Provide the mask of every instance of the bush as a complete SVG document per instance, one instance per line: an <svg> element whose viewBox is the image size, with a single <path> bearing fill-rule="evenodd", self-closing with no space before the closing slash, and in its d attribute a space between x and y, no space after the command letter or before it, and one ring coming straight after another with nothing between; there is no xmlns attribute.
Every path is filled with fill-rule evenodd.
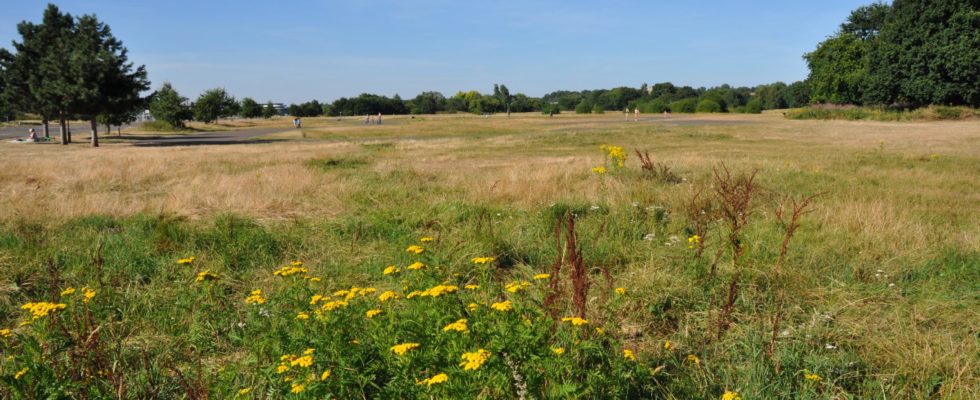
<svg viewBox="0 0 980 400"><path fill-rule="evenodd" d="M698 103L696 98L687 98L672 102L669 107L671 112L684 113L695 113Z"/></svg>
<svg viewBox="0 0 980 400"><path fill-rule="evenodd" d="M604 114L605 110L603 106L598 104L596 104L592 109L592 113L597 114Z"/></svg>
<svg viewBox="0 0 980 400"><path fill-rule="evenodd" d="M760 114L763 110L763 105L761 99L757 98L752 98L746 105L742 110L746 113L756 114Z"/></svg>
<svg viewBox="0 0 980 400"><path fill-rule="evenodd" d="M557 104L548 104L542 107L542 114L548 115L549 114L559 114L561 113L561 109L559 105Z"/></svg>
<svg viewBox="0 0 980 400"><path fill-rule="evenodd" d="M639 105L641 112L646 113L662 113L670 110L670 105L664 100L660 99L656 99L649 102L643 103Z"/></svg>
<svg viewBox="0 0 980 400"><path fill-rule="evenodd" d="M153 132L180 132L187 131L187 129L182 127L176 127L165 121L149 121L145 122L140 125L140 130L144 131Z"/></svg>
<svg viewBox="0 0 980 400"><path fill-rule="evenodd" d="M696 111L699 113L718 113L722 111L722 107L717 101L709 99L705 99L700 101L697 105Z"/></svg>
<svg viewBox="0 0 980 400"><path fill-rule="evenodd" d="M576 106L575 111L578 114L586 114L590 113L592 108L590 104L587 101L583 100Z"/></svg>

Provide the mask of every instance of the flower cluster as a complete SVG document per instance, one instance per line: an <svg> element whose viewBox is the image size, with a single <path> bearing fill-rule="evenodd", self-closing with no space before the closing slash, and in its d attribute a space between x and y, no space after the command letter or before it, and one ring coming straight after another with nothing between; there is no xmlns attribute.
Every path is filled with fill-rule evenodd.
<svg viewBox="0 0 980 400"><path fill-rule="evenodd" d="M583 325L588 324L588 321L580 317L565 317L561 318L562 323L563 322L568 322L572 325L575 326L579 326Z"/></svg>
<svg viewBox="0 0 980 400"><path fill-rule="evenodd" d="M32 303L27 303L21 306L21 309L27 310L31 313L32 319L37 319L45 317L55 312L66 309L67 305L63 303L37 302L30 302Z"/></svg>
<svg viewBox="0 0 980 400"><path fill-rule="evenodd" d="M265 304L267 300L262 296L262 290L253 290L249 296L245 298L245 303L250 304Z"/></svg>
<svg viewBox="0 0 980 400"><path fill-rule="evenodd" d="M195 257L191 256L192 257L182 258L177 260L177 264L182 265L189 265L194 263L196 259Z"/></svg>
<svg viewBox="0 0 980 400"><path fill-rule="evenodd" d="M459 366L463 367L465 371L477 370L488 360L492 353L484 349L478 349L477 351L464 353L461 355L462 361Z"/></svg>
<svg viewBox="0 0 980 400"><path fill-rule="evenodd" d="M391 347L391 351L400 356L403 355L410 350L420 347L420 343L403 343Z"/></svg>
<svg viewBox="0 0 980 400"><path fill-rule="evenodd" d="M480 265L484 265L492 263L495 261L495 257L476 257L471 260L474 264Z"/></svg>
<svg viewBox="0 0 980 400"><path fill-rule="evenodd" d="M205 270L198 273L195 279L195 283L200 283L206 281L216 280L220 277L217 274L213 273L209 270Z"/></svg>
<svg viewBox="0 0 980 400"><path fill-rule="evenodd" d="M524 281L516 281L510 283L506 285L505 289L509 292L516 293L525 289L531 286L530 282Z"/></svg>
<svg viewBox="0 0 980 400"><path fill-rule="evenodd" d="M446 325L443 329L444 332L454 331L463 333L468 332L468 320L464 318L465 319L460 319L455 322Z"/></svg>
<svg viewBox="0 0 980 400"><path fill-rule="evenodd" d="M417 382L418 385L424 385L431 386L435 384L439 384L448 381L448 375L444 373L441 373L436 375L429 378L424 379Z"/></svg>
<svg viewBox="0 0 980 400"><path fill-rule="evenodd" d="M621 168L625 166L625 161L628 156L622 147L618 146L606 145L601 145L600 148L605 154L605 155L612 163L616 168Z"/></svg>

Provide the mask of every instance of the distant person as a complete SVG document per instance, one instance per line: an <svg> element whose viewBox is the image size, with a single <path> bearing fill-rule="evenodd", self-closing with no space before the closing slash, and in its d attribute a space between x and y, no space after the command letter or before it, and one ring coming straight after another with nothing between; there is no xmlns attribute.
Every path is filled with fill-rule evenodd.
<svg viewBox="0 0 980 400"><path fill-rule="evenodd" d="M370 124L372 120L370 115L366 115L364 120L364 124Z"/></svg>
<svg viewBox="0 0 980 400"><path fill-rule="evenodd" d="M380 111L377 116L377 121L375 122L379 125L381 125L382 121L382 115Z"/></svg>
<svg viewBox="0 0 980 400"><path fill-rule="evenodd" d="M29 130L29 134L28 141L37 142L39 141L39 138L34 128L30 128Z"/></svg>
<svg viewBox="0 0 980 400"><path fill-rule="evenodd" d="M630 114L630 110L627 106L624 110L624 121L627 121L628 123L629 112Z"/></svg>
<svg viewBox="0 0 980 400"><path fill-rule="evenodd" d="M302 122L300 117L296 117L295 122L296 129L297 128L301 128L301 126Z"/></svg>
<svg viewBox="0 0 980 400"><path fill-rule="evenodd" d="M638 121L639 116L640 112L639 108L637 107L635 107L634 110L635 122Z"/></svg>
<svg viewBox="0 0 980 400"><path fill-rule="evenodd" d="M664 108L663 114L665 119L669 117L669 110L665 109Z"/></svg>

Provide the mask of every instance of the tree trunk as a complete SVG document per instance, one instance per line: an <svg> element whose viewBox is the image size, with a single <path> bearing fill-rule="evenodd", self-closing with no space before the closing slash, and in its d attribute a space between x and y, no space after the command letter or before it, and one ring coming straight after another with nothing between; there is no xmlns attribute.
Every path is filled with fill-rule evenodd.
<svg viewBox="0 0 980 400"><path fill-rule="evenodd" d="M91 127L91 146L94 147L99 147L98 134L98 126L95 117L94 117L90 119Z"/></svg>
<svg viewBox="0 0 980 400"><path fill-rule="evenodd" d="M121 136L121 125L118 125L117 128L117 136Z"/></svg>
<svg viewBox="0 0 980 400"><path fill-rule="evenodd" d="M50 136L49 123L48 119L45 115L42 119L43 128L44 136L46 139L50 139Z"/></svg>
<svg viewBox="0 0 980 400"><path fill-rule="evenodd" d="M67 137L68 143L72 143L72 135L71 130L70 123L71 122L66 119L67 135Z"/></svg>
<svg viewBox="0 0 980 400"><path fill-rule="evenodd" d="M61 138L61 144L66 145L69 143L68 130L66 123L66 119L63 113L59 117L59 122Z"/></svg>

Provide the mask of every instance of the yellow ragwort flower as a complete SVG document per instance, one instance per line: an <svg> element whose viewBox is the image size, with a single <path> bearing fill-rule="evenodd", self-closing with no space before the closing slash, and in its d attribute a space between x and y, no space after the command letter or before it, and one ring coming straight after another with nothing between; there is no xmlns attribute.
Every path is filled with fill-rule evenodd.
<svg viewBox="0 0 980 400"><path fill-rule="evenodd" d="M545 280L550 278L552 276L549 274L545 273L541 273L533 276L533 279L536 280Z"/></svg>
<svg viewBox="0 0 980 400"><path fill-rule="evenodd" d="M484 349L478 349L477 351L464 353L461 355L462 362L458 365L463 367L465 371L476 370L486 362L492 354Z"/></svg>
<svg viewBox="0 0 980 400"><path fill-rule="evenodd" d="M250 293L250 296L246 297L245 302L248 304L266 304L266 299L262 295L262 290L255 290Z"/></svg>
<svg viewBox="0 0 980 400"><path fill-rule="evenodd" d="M460 319L455 322L451 323L447 325L443 328L444 332L455 331L463 333L468 332L468 322L466 318Z"/></svg>
<svg viewBox="0 0 980 400"><path fill-rule="evenodd" d="M286 277L299 274L304 274L308 273L308 269L297 266L283 266L278 270L274 272L274 276Z"/></svg>
<svg viewBox="0 0 980 400"><path fill-rule="evenodd" d="M391 347L391 349L395 354L400 355L404 355L408 351L419 347L421 345L418 343L403 343Z"/></svg>
<svg viewBox="0 0 980 400"><path fill-rule="evenodd" d="M416 245L411 245L406 248L406 252L414 254L420 254L424 252L424 248L420 246Z"/></svg>
<svg viewBox="0 0 980 400"><path fill-rule="evenodd" d="M734 391L729 391L725 390L727 391L722 395L721 399L724 400L742 400L741 396L736 392Z"/></svg>
<svg viewBox="0 0 980 400"><path fill-rule="evenodd" d="M309 304L311 305L315 305L322 299L324 299L324 296L317 294L312 296L310 301Z"/></svg>
<svg viewBox="0 0 980 400"><path fill-rule="evenodd" d="M411 299L420 295L421 295L422 292L417 290L411 292L406 295L406 299Z"/></svg>
<svg viewBox="0 0 980 400"><path fill-rule="evenodd" d="M293 383L291 389L291 393L292 393L296 394L301 393L305 390L305 386L303 384L295 383Z"/></svg>
<svg viewBox="0 0 980 400"><path fill-rule="evenodd" d="M66 309L67 305L63 303L35 302L37 303L27 303L21 306L21 309L28 310L31 314L34 320L45 317L52 313Z"/></svg>
<svg viewBox="0 0 980 400"><path fill-rule="evenodd" d="M472 259L473 264L484 265L489 264L494 262L495 261L495 257L476 257Z"/></svg>
<svg viewBox="0 0 980 400"><path fill-rule="evenodd" d="M465 289L470 290L475 290L479 288L479 285L475 284L468 284L464 286Z"/></svg>
<svg viewBox="0 0 980 400"><path fill-rule="evenodd" d="M686 359L690 362L694 363L695 365L700 366L700 358L693 354L689 354Z"/></svg>
<svg viewBox="0 0 980 400"><path fill-rule="evenodd" d="M372 318L377 315L383 312L379 309L373 309L372 310L368 310L365 314L368 319Z"/></svg>
<svg viewBox="0 0 980 400"><path fill-rule="evenodd" d="M667 339L664 343L663 348L668 351L672 349L673 347L672 343L668 340Z"/></svg>
<svg viewBox="0 0 980 400"><path fill-rule="evenodd" d="M804 379L808 381L814 382L818 382L822 381L822 377L819 375L815 373L813 373L808 370L804 370Z"/></svg>
<svg viewBox="0 0 980 400"><path fill-rule="evenodd" d="M688 246L689 249L692 249L697 248L701 241L701 237L698 235L694 235L690 237L689 236L688 241L689 245Z"/></svg>
<svg viewBox="0 0 980 400"><path fill-rule="evenodd" d="M446 382L448 378L447 374L441 373L434 376L417 382L418 385L424 385L431 386L434 384L438 384Z"/></svg>
<svg viewBox="0 0 980 400"><path fill-rule="evenodd" d="M12 331L9 329L3 328L5 329L0 329L0 338L7 338L11 336L12 335Z"/></svg>
<svg viewBox="0 0 980 400"><path fill-rule="evenodd" d="M239 396L243 396L251 392L252 390L252 388L243 388L239 390L238 393Z"/></svg>
<svg viewBox="0 0 980 400"><path fill-rule="evenodd" d="M625 288L621 287L618 287L614 289L615 293L619 295L625 295L626 293L626 292Z"/></svg>
<svg viewBox="0 0 980 400"><path fill-rule="evenodd" d="M398 295L393 291L389 290L382 293L378 296L378 298L380 302L384 302L391 299L398 299Z"/></svg>
<svg viewBox="0 0 980 400"><path fill-rule="evenodd" d="M509 292L516 293L530 287L530 283L526 281L516 281L510 283L506 285L505 289Z"/></svg>
<svg viewBox="0 0 980 400"><path fill-rule="evenodd" d="M300 320L308 320L310 317L308 313L304 312L300 312L296 315L295 319Z"/></svg>
<svg viewBox="0 0 980 400"><path fill-rule="evenodd" d="M394 265L388 265L383 271L383 275L391 275L400 272L400 269Z"/></svg>
<svg viewBox="0 0 980 400"><path fill-rule="evenodd" d="M345 290L340 290L333 293L333 296L338 297L345 297L350 294L351 291L349 290L343 289Z"/></svg>
<svg viewBox="0 0 980 400"><path fill-rule="evenodd" d="M565 349L562 347L555 347L550 350L555 354L560 356L564 354L565 353Z"/></svg>
<svg viewBox="0 0 980 400"><path fill-rule="evenodd" d="M434 238L430 237L422 237L420 240L421 243L428 243L434 241Z"/></svg>
<svg viewBox="0 0 980 400"><path fill-rule="evenodd" d="M307 368L305 367L310 367L313 363L313 359L312 355L306 355L301 357L298 357L290 361L290 366L297 366Z"/></svg>
<svg viewBox="0 0 980 400"><path fill-rule="evenodd" d="M71 287L67 287L67 288L63 290L60 294L62 297L71 295L76 292L75 288Z"/></svg>
<svg viewBox="0 0 980 400"><path fill-rule="evenodd" d="M562 323L563 322L568 322L570 323L574 326L579 326L583 325L588 324L588 321L580 317L565 317L561 318Z"/></svg>
<svg viewBox="0 0 980 400"><path fill-rule="evenodd" d="M96 293L95 291L88 288L84 288L82 289L84 297L83 302L83 303L88 304L91 300L91 299L95 297Z"/></svg>
<svg viewBox="0 0 980 400"><path fill-rule="evenodd" d="M498 311L504 312L512 310L512 304L509 300L507 301L499 302L491 304L491 308Z"/></svg>
<svg viewBox="0 0 980 400"><path fill-rule="evenodd" d="M313 348L308 348L304 350L303 355L311 355L315 353L315 349Z"/></svg>
<svg viewBox="0 0 980 400"><path fill-rule="evenodd" d="M205 281L216 280L220 277L216 274L209 271L211 270L205 270L198 273L195 279L195 283L200 283Z"/></svg>
<svg viewBox="0 0 980 400"><path fill-rule="evenodd" d="M277 370L276 370L278 374L282 374L288 371L289 369L289 367L288 366L284 364L280 364L277 368Z"/></svg>
<svg viewBox="0 0 980 400"><path fill-rule="evenodd" d="M636 361L636 359L635 355L633 351L629 349L623 349L623 358L632 361Z"/></svg>
<svg viewBox="0 0 980 400"><path fill-rule="evenodd" d="M475 311L478 309L479 305L476 303L471 303L467 305L467 309L471 311Z"/></svg>
<svg viewBox="0 0 980 400"><path fill-rule="evenodd" d="M421 292L419 296L426 297L438 297L444 294L448 294L453 293L459 290L459 287L454 285L438 285Z"/></svg>
<svg viewBox="0 0 980 400"><path fill-rule="evenodd" d="M420 262L415 262L406 267L408 268L406 269L413 270L419 270L425 267L425 264L424 264Z"/></svg>
<svg viewBox="0 0 980 400"><path fill-rule="evenodd" d="M331 374L331 370L327 369L329 370L326 370L321 374L320 379L322 381L328 379Z"/></svg>
<svg viewBox="0 0 980 400"><path fill-rule="evenodd" d="M346 307L349 303L345 300L339 300L326 302L321 306L321 310L327 311L331 311L340 308Z"/></svg>
<svg viewBox="0 0 980 400"><path fill-rule="evenodd" d="M598 175L602 175L606 173L607 171L605 167L603 166L596 166L591 169L592 172Z"/></svg>
<svg viewBox="0 0 980 400"><path fill-rule="evenodd" d="M17 380L18 380L29 371L29 368L24 368L15 373L14 379Z"/></svg>
<svg viewBox="0 0 980 400"><path fill-rule="evenodd" d="M193 263L196 259L195 257L191 256L192 257L182 258L177 260L177 264L182 265L188 265Z"/></svg>

